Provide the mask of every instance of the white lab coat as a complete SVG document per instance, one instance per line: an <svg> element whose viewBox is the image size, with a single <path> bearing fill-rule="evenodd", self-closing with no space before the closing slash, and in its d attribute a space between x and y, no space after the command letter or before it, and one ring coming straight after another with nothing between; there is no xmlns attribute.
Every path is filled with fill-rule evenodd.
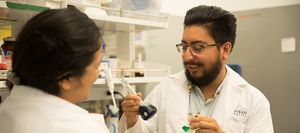
<svg viewBox="0 0 300 133"><path fill-rule="evenodd" d="M224 80L222 90L212 113L212 118L214 118L226 133L274 133L269 103L265 96L257 89L249 84L239 75L226 65L227 75ZM183 71L170 76L160 83L154 89L145 100L158 108L157 114L147 121L142 120L140 117L134 126L127 130L126 121L124 114L119 122L119 132L121 133L125 132L132 133L183 133L182 126L188 124L188 117L189 93L187 90L187 80Z"/></svg>
<svg viewBox="0 0 300 133"><path fill-rule="evenodd" d="M12 91L10 95L0 106L0 133L109 133L104 121L103 116L98 114L90 114L85 110L79 107L78 106L58 97L44 92L40 90L31 87L25 86L15 86Z"/></svg>

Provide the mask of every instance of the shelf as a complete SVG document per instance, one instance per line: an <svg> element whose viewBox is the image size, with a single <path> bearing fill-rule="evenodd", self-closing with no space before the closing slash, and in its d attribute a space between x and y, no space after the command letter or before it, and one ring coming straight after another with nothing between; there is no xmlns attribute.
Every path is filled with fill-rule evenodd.
<svg viewBox="0 0 300 133"><path fill-rule="evenodd" d="M162 81L165 77L135 77L131 78L124 78L129 82L127 83L133 84L137 84L152 83L157 83ZM97 79L94 84L95 85L106 85L106 82L104 78L99 78L101 79ZM114 78L113 81L114 84L121 84L120 80L118 78ZM0 81L0 88L4 88L6 87L5 82L6 81Z"/></svg>
<svg viewBox="0 0 300 133"><path fill-rule="evenodd" d="M91 7L89 6L82 10L92 19L93 19L96 24L104 30L107 31L118 32L139 31L145 30L162 29L167 27L168 26L166 22L162 22L142 19L130 18L126 17L112 16L107 15L106 10L100 9L101 8ZM13 22L18 21L25 21L33 16L39 12L45 10L50 9L49 7L43 6L39 6L27 4L8 2L4 1L0 1L0 12L4 14L0 14L0 20L5 21ZM78 6L73 3L69 3L76 6ZM147 14L143 17L147 18ZM85 6L83 5L78 5L81 6Z"/></svg>
<svg viewBox="0 0 300 133"><path fill-rule="evenodd" d="M94 20L96 24L100 27L104 28L105 31L136 31L147 30L160 29L167 28L167 17L164 15L157 15L135 11L133 11L118 9L107 7L94 6L77 3L68 2L67 4L69 5L73 5L77 7L84 12L92 19ZM107 22L105 24L105 26L103 22ZM131 26L135 26L132 29Z"/></svg>
<svg viewBox="0 0 300 133"><path fill-rule="evenodd" d="M23 10L34 11L40 12L45 10L49 9L48 7L33 5L20 3L12 2L0 1L1 3L0 2L1 7L13 9Z"/></svg>
<svg viewBox="0 0 300 133"><path fill-rule="evenodd" d="M136 84L151 83L156 83L160 82L165 78L163 77L135 77L131 78L125 78L125 81L126 79L128 83L132 84ZM95 83L93 84L98 85L106 85L106 82L104 78L100 78L102 79L97 79ZM118 78L114 78L113 81L114 84L121 84L120 80Z"/></svg>
<svg viewBox="0 0 300 133"><path fill-rule="evenodd" d="M94 86L92 87L90 95L88 99L87 98L88 102L90 100L111 100L111 96L106 95L106 93L108 90L108 88L106 84L105 79L98 79L94 84ZM132 78L125 78L130 85L135 85L151 83L158 83L162 81L165 77L136 77ZM125 90L121 84L120 80L115 78L116 79L113 79L114 84L115 88L115 92L116 91L120 93L124 96L126 96L128 93L126 89ZM117 99L121 99L121 97L117 97Z"/></svg>
<svg viewBox="0 0 300 133"><path fill-rule="evenodd" d="M167 27L167 23L162 22L158 22L154 21L137 19L121 17L113 16L103 16L99 17L89 16L90 18L94 20L94 21L99 27L104 28L105 31L121 32L124 31L136 31L147 30L162 29ZM133 29L129 27L131 26L135 26L135 28Z"/></svg>
<svg viewBox="0 0 300 133"><path fill-rule="evenodd" d="M37 11L29 10L12 9L8 7L7 6L5 1L0 1L0 26L5 26L12 25L10 26L14 25L18 27L20 24L20 26L24 24L27 20L38 13Z"/></svg>

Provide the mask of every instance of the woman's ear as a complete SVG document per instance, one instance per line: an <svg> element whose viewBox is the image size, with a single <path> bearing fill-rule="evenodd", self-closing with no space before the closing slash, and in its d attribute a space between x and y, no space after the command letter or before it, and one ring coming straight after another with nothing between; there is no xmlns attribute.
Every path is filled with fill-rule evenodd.
<svg viewBox="0 0 300 133"><path fill-rule="evenodd" d="M69 77L67 78L62 80L58 82L59 85L61 89L66 91L69 90L77 88L80 84L80 80L79 82L80 79L77 77Z"/></svg>
<svg viewBox="0 0 300 133"><path fill-rule="evenodd" d="M232 46L233 45L229 42L227 42L222 45L222 49L221 54L222 52L222 58L223 60L227 60L231 52Z"/></svg>
<svg viewBox="0 0 300 133"><path fill-rule="evenodd" d="M58 82L60 88L60 92L58 96L61 98L73 103L77 103L81 100L78 100L78 94L79 96L78 92L81 92L76 88L78 88L78 84L79 84L78 78L73 77L69 77L67 78L62 80Z"/></svg>
<svg viewBox="0 0 300 133"><path fill-rule="evenodd" d="M70 78L65 78L67 79L64 79L58 82L60 89L65 90L70 90L72 88L72 84L71 83Z"/></svg>

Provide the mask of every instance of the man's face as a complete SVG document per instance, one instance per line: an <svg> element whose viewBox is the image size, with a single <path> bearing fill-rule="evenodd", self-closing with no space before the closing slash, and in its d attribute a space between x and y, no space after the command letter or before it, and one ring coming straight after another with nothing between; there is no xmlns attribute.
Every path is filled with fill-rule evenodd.
<svg viewBox="0 0 300 133"><path fill-rule="evenodd" d="M187 79L192 83L200 87L208 84L212 82L218 75L219 74L222 67L222 61L220 51L217 46L210 46L202 49L202 51L198 53L193 53L190 46L192 45L196 45L198 43L211 45L209 44L216 44L215 40L210 36L208 32L204 27L196 25L191 25L193 26L187 26L184 30L182 42L186 45L188 46L185 51L182 55L185 72Z"/></svg>

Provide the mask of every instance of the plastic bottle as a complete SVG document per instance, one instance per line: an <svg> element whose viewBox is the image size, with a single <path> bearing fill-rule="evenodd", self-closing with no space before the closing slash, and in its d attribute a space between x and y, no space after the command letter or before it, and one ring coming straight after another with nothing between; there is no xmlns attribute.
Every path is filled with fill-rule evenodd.
<svg viewBox="0 0 300 133"><path fill-rule="evenodd" d="M102 44L102 58L101 65L99 67L100 72L99 77L101 78L105 78L106 76L104 70L104 68L108 68L109 66L109 62L107 57L106 44L104 41Z"/></svg>
<svg viewBox="0 0 300 133"><path fill-rule="evenodd" d="M1 45L2 51L1 50L2 58L2 63L7 65L7 67L8 71L11 67L12 59L12 54L14 46L13 43L14 45L15 39L13 38L9 37L4 39L4 43Z"/></svg>
<svg viewBox="0 0 300 133"><path fill-rule="evenodd" d="M135 71L136 69L135 76L136 77L144 77L144 64L142 62L142 55L140 52L138 55L138 63L137 61L134 65Z"/></svg>
<svg viewBox="0 0 300 133"><path fill-rule="evenodd" d="M109 104L110 105L106 105L107 110L106 117L106 122L107 126L109 129L110 133L117 133L118 126L119 116L118 118L119 113L118 110L115 109L113 105Z"/></svg>

